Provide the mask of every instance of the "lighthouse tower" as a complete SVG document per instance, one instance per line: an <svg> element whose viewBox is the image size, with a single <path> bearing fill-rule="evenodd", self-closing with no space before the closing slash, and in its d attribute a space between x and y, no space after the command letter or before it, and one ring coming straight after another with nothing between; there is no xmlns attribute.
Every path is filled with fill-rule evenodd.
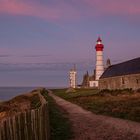
<svg viewBox="0 0 140 140"><path fill-rule="evenodd" d="M103 54L104 44L103 46L102 41L100 37L99 37L97 41L97 43L95 47L96 51L96 69L95 80L97 80L97 82L102 74L103 74L104 70L103 58Z"/></svg>
<svg viewBox="0 0 140 140"><path fill-rule="evenodd" d="M70 88L76 88L76 76L77 74L75 66L74 67L74 68L70 70L69 74Z"/></svg>

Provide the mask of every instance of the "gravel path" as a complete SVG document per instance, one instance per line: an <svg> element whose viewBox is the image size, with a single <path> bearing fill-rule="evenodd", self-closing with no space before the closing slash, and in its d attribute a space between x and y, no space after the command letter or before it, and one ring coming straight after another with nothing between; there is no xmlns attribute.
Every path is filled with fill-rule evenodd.
<svg viewBox="0 0 140 140"><path fill-rule="evenodd" d="M68 117L70 120L72 124L74 134L75 138L72 140L140 140L140 123L138 123L130 121L114 118L100 115L96 115L90 112L83 109L77 105L71 103L61 98L56 96L50 92L49 94L56 102L60 107L68 113Z"/></svg>

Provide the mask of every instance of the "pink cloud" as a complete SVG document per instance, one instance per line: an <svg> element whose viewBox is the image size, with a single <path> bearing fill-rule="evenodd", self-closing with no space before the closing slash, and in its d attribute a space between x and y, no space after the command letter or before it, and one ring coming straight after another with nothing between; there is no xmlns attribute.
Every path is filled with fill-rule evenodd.
<svg viewBox="0 0 140 140"><path fill-rule="evenodd" d="M5 13L15 15L32 16L37 17L48 20L57 20L65 18L70 18L78 17L78 11L71 6L66 4L66 3L61 2L60 4L56 6L54 5L43 5L31 2L30 4L21 0L1 0L0 3L0 13Z"/></svg>
<svg viewBox="0 0 140 140"><path fill-rule="evenodd" d="M59 1L51 0L54 1L54 4L42 4L36 3L30 0L29 1L33 3L26 2L23 0L0 0L0 13L6 13L10 14L15 15L32 16L41 18L47 20L51 21L54 20L75 20L81 18L91 17L98 16L108 16L112 15L117 16L115 15L124 16L139 16L140 14L140 1L138 0L90 0L60 0ZM55 3L56 1L57 3L56 5Z"/></svg>
<svg viewBox="0 0 140 140"><path fill-rule="evenodd" d="M51 8L46 6L40 5L30 5L26 3L22 2L24 1L8 0L2 0L4 1L0 1L0 12L2 13L6 13L16 15L34 16L35 16L45 19L55 19L59 18L59 11L56 9Z"/></svg>
<svg viewBox="0 0 140 140"><path fill-rule="evenodd" d="M89 6L87 7L91 7L89 8L97 14L95 15L99 14L97 15L120 15L120 16L122 15L129 16L127 15L131 16L140 15L140 1L138 0L81 0L87 5Z"/></svg>

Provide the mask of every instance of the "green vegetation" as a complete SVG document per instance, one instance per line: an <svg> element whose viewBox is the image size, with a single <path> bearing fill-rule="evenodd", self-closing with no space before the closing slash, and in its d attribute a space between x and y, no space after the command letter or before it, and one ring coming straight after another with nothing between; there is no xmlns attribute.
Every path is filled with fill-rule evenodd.
<svg viewBox="0 0 140 140"><path fill-rule="evenodd" d="M41 102L39 97L38 94L36 94L32 96L31 101L31 109L35 109L40 107L41 106Z"/></svg>
<svg viewBox="0 0 140 140"><path fill-rule="evenodd" d="M46 92L42 94L46 99L49 103L49 116L50 120L51 134L51 140L70 140L73 136L73 132L72 134L70 122L67 117L67 114L57 106L55 102L52 98L47 95L47 92Z"/></svg>
<svg viewBox="0 0 140 140"><path fill-rule="evenodd" d="M61 97L67 100L69 99L81 97L87 96L91 96L97 94L98 92L98 90L96 89L76 89L75 92L68 92L67 94L67 89L52 89L53 93L60 97Z"/></svg>
<svg viewBox="0 0 140 140"><path fill-rule="evenodd" d="M97 114L107 115L120 118L127 119L140 122L140 93L138 92L139 90L137 92L130 89L118 90L104 90L100 91L92 89L76 89L76 92L72 93L66 93L66 89L60 89L62 90L56 89L52 91L57 95L69 101L79 105L86 109L91 111Z"/></svg>

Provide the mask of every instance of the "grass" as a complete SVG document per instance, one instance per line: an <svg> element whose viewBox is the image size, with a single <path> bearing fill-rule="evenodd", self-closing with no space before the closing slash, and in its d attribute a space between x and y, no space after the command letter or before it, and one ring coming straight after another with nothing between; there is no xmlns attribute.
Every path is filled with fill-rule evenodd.
<svg viewBox="0 0 140 140"><path fill-rule="evenodd" d="M100 91L92 89L77 89L76 92L72 93L65 93L66 89L60 89L62 90L56 89L52 91L57 95L69 101L79 105L86 109L91 111L97 114L107 115L109 116L121 118L130 120L140 122L140 93L136 92L138 93L133 92L131 89L120 90L116 90L112 91L106 90Z"/></svg>
<svg viewBox="0 0 140 140"><path fill-rule="evenodd" d="M66 93L67 91L67 89L52 89L53 93L60 97L61 97L67 100L69 99L81 97L88 96L90 96L98 93L98 90L96 89L76 89L75 92L72 92Z"/></svg>
<svg viewBox="0 0 140 140"><path fill-rule="evenodd" d="M40 107L41 106L41 102L39 97L38 94L36 94L32 96L31 101L31 109L35 109Z"/></svg>
<svg viewBox="0 0 140 140"><path fill-rule="evenodd" d="M73 134L71 128L70 122L67 117L67 114L58 107L60 106L57 106L55 102L52 98L47 95L47 92L43 93L44 96L49 103L49 114L50 122L51 136L51 140L70 140L73 136Z"/></svg>

